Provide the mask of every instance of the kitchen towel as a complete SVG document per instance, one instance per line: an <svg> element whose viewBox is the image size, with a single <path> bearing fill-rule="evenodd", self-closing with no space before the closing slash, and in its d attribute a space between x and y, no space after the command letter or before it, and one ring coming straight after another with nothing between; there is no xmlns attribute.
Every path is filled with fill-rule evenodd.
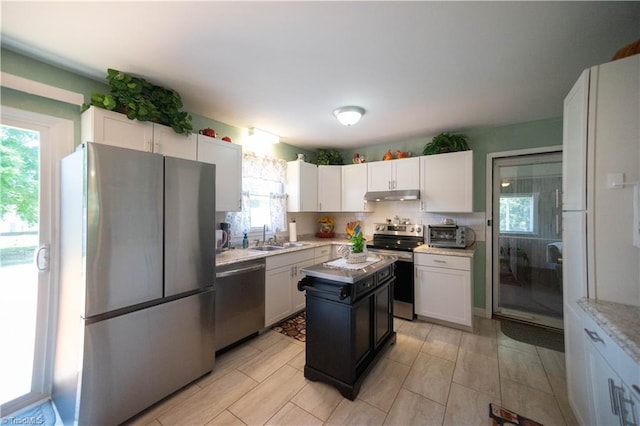
<svg viewBox="0 0 640 426"><path fill-rule="evenodd" d="M297 240L297 235L296 222L294 221L290 223L289 224L289 241L292 242L296 242Z"/></svg>

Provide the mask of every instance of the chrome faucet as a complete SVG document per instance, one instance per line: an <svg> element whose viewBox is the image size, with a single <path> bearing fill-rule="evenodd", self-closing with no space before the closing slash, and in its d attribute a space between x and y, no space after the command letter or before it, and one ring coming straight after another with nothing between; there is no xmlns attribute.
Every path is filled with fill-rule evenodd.
<svg viewBox="0 0 640 426"><path fill-rule="evenodd" d="M267 226L265 223L263 226L263 238L262 240L264 245L266 242L266 230Z"/></svg>

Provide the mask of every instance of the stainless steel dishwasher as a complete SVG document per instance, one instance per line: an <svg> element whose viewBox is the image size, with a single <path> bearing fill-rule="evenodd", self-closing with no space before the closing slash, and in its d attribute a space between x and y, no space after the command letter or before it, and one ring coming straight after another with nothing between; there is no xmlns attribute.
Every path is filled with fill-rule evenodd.
<svg viewBox="0 0 640 426"><path fill-rule="evenodd" d="M217 351L252 335L256 334L264 327L265 315L265 259L259 259L217 267L216 268L215 324L215 347Z"/></svg>

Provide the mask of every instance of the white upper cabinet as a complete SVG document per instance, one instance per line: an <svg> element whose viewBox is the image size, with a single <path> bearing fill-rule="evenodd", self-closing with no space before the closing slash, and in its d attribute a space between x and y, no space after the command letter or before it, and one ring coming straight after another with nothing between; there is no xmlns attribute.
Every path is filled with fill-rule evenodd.
<svg viewBox="0 0 640 426"><path fill-rule="evenodd" d="M408 158L368 163L368 191L406 190L419 188L419 176L420 168L419 157Z"/></svg>
<svg viewBox="0 0 640 426"><path fill-rule="evenodd" d="M81 115L81 140L105 144L142 151L153 152L173 157L195 160L197 139L195 134L185 135L175 133L172 128L154 123L127 119L126 115L92 106Z"/></svg>
<svg viewBox="0 0 640 426"><path fill-rule="evenodd" d="M420 172L421 210L428 212L473 212L473 150L457 152L424 156L420 157Z"/></svg>
<svg viewBox="0 0 640 426"><path fill-rule="evenodd" d="M336 165L318 165L318 212L337 212L341 211L341 194L342 166Z"/></svg>
<svg viewBox="0 0 640 426"><path fill-rule="evenodd" d="M367 189L367 173L368 168L372 163L364 163L362 164L354 164L342 166L341 170L342 174L341 208L343 212L357 212L366 211L366 205L364 199Z"/></svg>
<svg viewBox="0 0 640 426"><path fill-rule="evenodd" d="M197 160L203 162L216 164L216 211L241 211L242 207L242 149L241 145L230 143L206 136L202 135L197 135Z"/></svg>
<svg viewBox="0 0 640 426"><path fill-rule="evenodd" d="M143 122L128 119L125 115L93 106L81 114L81 142L93 142L106 144L126 148L149 152L153 152L153 124L149 122Z"/></svg>
<svg viewBox="0 0 640 426"><path fill-rule="evenodd" d="M287 186L286 191L288 195L288 212L315 212L318 208L318 167L313 164L307 163L303 161L291 161L287 163L287 174L286 178Z"/></svg>
<svg viewBox="0 0 640 426"><path fill-rule="evenodd" d="M193 133L189 135L178 134L170 127L160 125L153 123L153 152L168 156L186 159L195 161L197 157L197 135Z"/></svg>

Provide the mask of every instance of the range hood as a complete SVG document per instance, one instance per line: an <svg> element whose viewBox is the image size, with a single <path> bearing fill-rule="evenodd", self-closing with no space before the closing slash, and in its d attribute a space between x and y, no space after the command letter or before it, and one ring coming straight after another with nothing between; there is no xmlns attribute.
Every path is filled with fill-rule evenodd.
<svg viewBox="0 0 640 426"><path fill-rule="evenodd" d="M397 201L412 200L416 200L420 199L420 190L394 190L392 191L372 191L365 193L364 200L369 201Z"/></svg>

